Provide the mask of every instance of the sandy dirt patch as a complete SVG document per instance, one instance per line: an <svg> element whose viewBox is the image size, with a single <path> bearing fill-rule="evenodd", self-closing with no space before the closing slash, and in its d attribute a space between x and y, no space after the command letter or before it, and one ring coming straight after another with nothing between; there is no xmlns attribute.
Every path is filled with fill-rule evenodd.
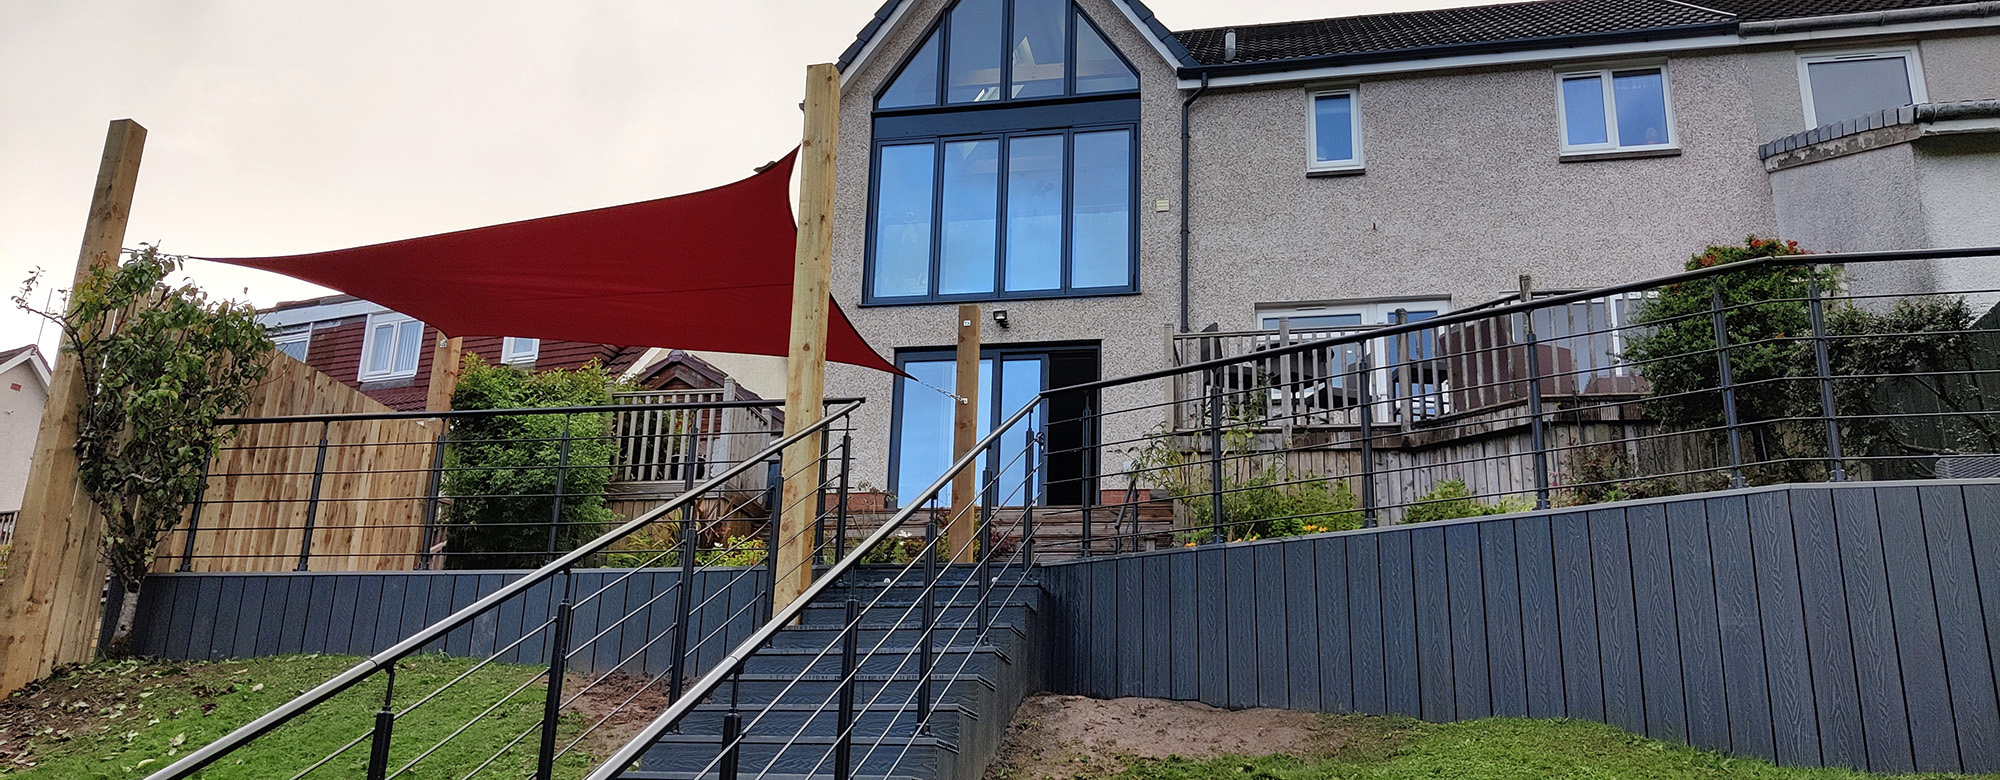
<svg viewBox="0 0 2000 780"><path fill-rule="evenodd" d="M1258 756L1281 753L1305 754L1335 748L1342 736L1328 729L1321 715L1273 709L1223 710L1199 703L1137 698L1098 700L1078 696L1045 694L1029 697L1018 710L999 751L985 776L989 780L1066 780L1079 777L1100 777L1118 770L1121 755L1157 759L1172 756L1200 759L1229 754Z"/></svg>

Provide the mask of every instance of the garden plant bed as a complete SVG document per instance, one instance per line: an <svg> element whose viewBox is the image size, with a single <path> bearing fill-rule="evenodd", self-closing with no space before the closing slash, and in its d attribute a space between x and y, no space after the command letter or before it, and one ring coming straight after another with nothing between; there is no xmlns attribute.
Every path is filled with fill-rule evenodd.
<svg viewBox="0 0 2000 780"><path fill-rule="evenodd" d="M1099 700L1063 695L1039 695L1022 704L986 780L1201 780L1251 777L1260 780L1400 780L1420 778L1462 778L1484 780L1738 780L1820 780L1997 778L1993 775L1878 775L1844 770L1787 768L1752 759L1739 759L1636 736L1607 725L1579 721L1500 718L1441 724L1394 716L1323 715L1266 709L1226 711L1195 703L1135 698Z"/></svg>

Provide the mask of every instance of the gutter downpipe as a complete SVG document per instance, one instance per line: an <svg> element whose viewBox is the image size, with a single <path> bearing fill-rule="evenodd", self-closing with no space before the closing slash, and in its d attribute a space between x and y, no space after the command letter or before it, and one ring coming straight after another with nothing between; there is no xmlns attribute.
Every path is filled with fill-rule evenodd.
<svg viewBox="0 0 2000 780"><path fill-rule="evenodd" d="M1181 109L1181 166L1180 177L1181 201L1180 250L1179 332L1186 333L1190 331L1190 196L1191 191L1190 172L1190 116L1192 104L1207 91L1209 78L1205 71L1201 77L1201 85L1184 99Z"/></svg>

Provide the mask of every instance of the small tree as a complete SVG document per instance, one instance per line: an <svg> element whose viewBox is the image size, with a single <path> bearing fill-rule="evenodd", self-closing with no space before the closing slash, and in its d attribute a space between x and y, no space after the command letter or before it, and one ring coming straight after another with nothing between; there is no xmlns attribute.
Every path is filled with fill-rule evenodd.
<svg viewBox="0 0 2000 780"><path fill-rule="evenodd" d="M607 412L564 415L503 415L457 419L452 423L443 491L452 501L443 519L448 527L447 566L454 568L531 568L542 564L552 530L556 533L554 552L565 552L607 529L619 516L605 506L605 493L617 444L609 437L611 417ZM612 380L596 362L575 370L554 370L531 373L506 366L489 365L469 354L452 400L455 410L508 409L609 405ZM551 526L559 479L562 497L559 521Z"/></svg>
<svg viewBox="0 0 2000 780"><path fill-rule="evenodd" d="M181 522L201 485L203 469L233 429L216 426L217 417L240 413L267 369L273 346L248 304L211 300L197 285L168 285L166 278L180 269L180 259L158 253L157 247L144 245L119 267L94 269L71 293L67 312L36 310L28 301L40 274L30 277L14 300L17 306L55 322L82 376L83 392L78 401L76 450L82 487L108 521L103 541L103 559L126 593L106 654L122 655L130 637L143 582L164 535Z"/></svg>

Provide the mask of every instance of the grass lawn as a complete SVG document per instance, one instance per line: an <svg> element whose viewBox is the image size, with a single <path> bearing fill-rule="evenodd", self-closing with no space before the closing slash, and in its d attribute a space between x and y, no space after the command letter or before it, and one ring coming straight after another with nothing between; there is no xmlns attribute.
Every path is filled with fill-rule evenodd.
<svg viewBox="0 0 2000 780"><path fill-rule="evenodd" d="M240 661L201 663L106 662L58 674L0 702L0 776L12 780L84 780L141 778L333 676L359 659L349 657L299 655ZM535 678L541 668L495 664L482 669L396 722L390 768L402 767L490 708L486 716L401 777L458 779L539 723L546 688ZM363 775L370 750L367 739L342 753L340 748L368 731L382 702L384 682L379 674L217 762L199 777L205 780L267 780L289 778L324 757L339 753L310 777L353 778ZM393 707L399 711L471 668L471 660L431 655L410 658L398 667ZM538 730L507 750L482 776L519 777L533 765ZM590 759L575 750L559 761L558 777L580 777ZM581 731L581 715L565 714L564 732Z"/></svg>
<svg viewBox="0 0 2000 780"><path fill-rule="evenodd" d="M1109 775L1120 780L1208 780L1215 778L1282 780L1402 780L1406 778L1453 778L1488 780L1735 780L1860 780L1864 778L1996 778L1992 775L1878 775L1842 770L1783 768L1758 760L1738 759L1631 735L1614 727L1581 721L1498 718L1451 724L1435 724L1399 717L1327 716L1321 747L1314 755L1216 758L1198 761L1179 759L1118 759L1122 769Z"/></svg>

